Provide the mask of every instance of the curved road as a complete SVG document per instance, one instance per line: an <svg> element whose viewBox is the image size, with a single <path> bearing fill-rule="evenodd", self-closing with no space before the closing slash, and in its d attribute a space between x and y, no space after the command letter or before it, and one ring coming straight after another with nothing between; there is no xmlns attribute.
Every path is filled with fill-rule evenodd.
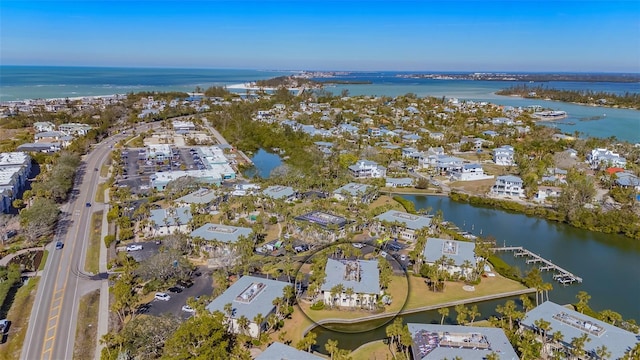
<svg viewBox="0 0 640 360"><path fill-rule="evenodd" d="M91 275L83 273L88 238L91 231L91 214L103 207L93 203L99 180L99 171L95 171L94 168L100 169L111 150L110 145L124 138L124 134L118 134L96 145L94 149L85 156L78 170L73 189L78 192L62 207L62 215L56 232L54 242L48 246L50 253L39 285L29 321L29 325L20 358L25 360L40 359L72 359L76 334L77 314L80 296L88 292L100 288L102 279L98 278L92 280ZM64 248L56 251L53 245L58 239L64 242ZM151 125L147 124L137 127L136 131L145 130ZM85 203L92 203L93 207L86 207Z"/></svg>

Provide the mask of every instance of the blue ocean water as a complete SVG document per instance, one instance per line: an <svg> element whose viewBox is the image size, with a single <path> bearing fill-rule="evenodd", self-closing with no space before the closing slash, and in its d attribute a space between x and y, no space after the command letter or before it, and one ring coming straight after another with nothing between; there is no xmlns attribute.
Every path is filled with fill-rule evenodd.
<svg viewBox="0 0 640 360"><path fill-rule="evenodd" d="M217 69L67 67L31 66L0 66L0 101L42 98L56 98L121 94L143 91L173 91L192 92L198 87L223 86L292 74L285 71ZM570 117L550 125L566 133L578 132L583 136L607 138L613 136L619 139L635 143L640 141L640 111L586 106L550 101L534 100L494 95L496 91L520 83L512 81L485 81L418 79L397 77L400 72L353 72L332 80L370 81L371 84L329 86L325 89L338 95L345 88L352 95L376 95L395 96L411 93L421 96L454 97L462 100L485 101L503 105L516 106L539 105L550 109L566 111ZM640 94L640 83L578 82L545 82L526 85L535 86L539 85L562 89L603 91L620 94L627 92ZM584 121L599 116L600 120Z"/></svg>

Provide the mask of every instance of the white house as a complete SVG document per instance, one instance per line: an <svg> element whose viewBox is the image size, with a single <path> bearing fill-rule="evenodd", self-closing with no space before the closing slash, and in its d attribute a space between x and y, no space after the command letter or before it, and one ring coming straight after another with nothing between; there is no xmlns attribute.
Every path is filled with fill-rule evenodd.
<svg viewBox="0 0 640 360"><path fill-rule="evenodd" d="M325 268L325 278L321 288L322 297L325 305L342 307L374 309L376 305L378 297L382 294L379 279L378 260L336 260L329 258ZM335 288L342 284L342 291L335 294ZM353 295L347 295L347 289L353 290Z"/></svg>
<svg viewBox="0 0 640 360"><path fill-rule="evenodd" d="M225 315L226 322L230 325L230 330L235 333L241 333L244 331L252 337L257 338L265 327L267 319L271 314L275 313L276 308L273 304L273 300L283 296L285 287L292 285L286 282L245 275L240 278L223 293L207 305L206 309L211 312L218 311ZM248 320L247 329L240 329L238 319L245 318ZM231 314L225 313L225 305L231 304ZM260 314L262 318L256 316Z"/></svg>
<svg viewBox="0 0 640 360"><path fill-rule="evenodd" d="M356 178L382 178L386 176L386 168L380 165L375 162L367 160L358 160L356 164L349 166L349 170L352 176Z"/></svg>
<svg viewBox="0 0 640 360"><path fill-rule="evenodd" d="M150 211L150 228L152 236L173 234L177 232L183 233L187 233L189 229L188 223L191 221L192 215L190 210L190 206L185 206L181 207L164 209L154 209Z"/></svg>
<svg viewBox="0 0 640 360"><path fill-rule="evenodd" d="M75 136L83 136L87 134L91 128L89 125L80 123L65 123L67 124L62 124L58 126L58 130L68 135Z"/></svg>
<svg viewBox="0 0 640 360"><path fill-rule="evenodd" d="M598 148L592 150L590 154L587 155L587 160L591 166L594 169L603 164L608 167L615 167L626 168L626 159L618 154L610 150L602 148Z"/></svg>
<svg viewBox="0 0 640 360"><path fill-rule="evenodd" d="M481 165L476 163L470 164L463 164L462 167L452 173L452 179L458 181L469 181L490 179L494 177L491 175L486 175Z"/></svg>
<svg viewBox="0 0 640 360"><path fill-rule="evenodd" d="M562 189L558 187L552 186L539 186L538 191L535 196L535 200L540 202L544 202L547 198L557 198L561 193Z"/></svg>
<svg viewBox="0 0 640 360"><path fill-rule="evenodd" d="M428 238L423 251L423 256L426 264L431 265L437 264L443 257L452 261L449 263L438 264L448 271L451 275L458 274L466 278L472 273L476 266L475 247L475 243L473 242L450 240L434 238Z"/></svg>
<svg viewBox="0 0 640 360"><path fill-rule="evenodd" d="M494 185L491 190L492 193L497 195L510 196L524 197L523 181L520 177L511 175L505 175L503 176L498 176Z"/></svg>
<svg viewBox="0 0 640 360"><path fill-rule="evenodd" d="M416 232L421 229L431 227L431 217L423 215L411 214L394 210L390 210L379 215L374 218L375 221L374 228L378 232L386 230L385 223L392 224L389 229L391 236L408 241L415 241L417 236Z"/></svg>
<svg viewBox="0 0 640 360"><path fill-rule="evenodd" d="M374 186L370 185L351 182L335 190L332 194L334 198L340 201L350 200L354 200L365 203L369 203L376 198L378 194L377 190Z"/></svg>
<svg viewBox="0 0 640 360"><path fill-rule="evenodd" d="M35 131L38 132L48 132L53 131L55 130L55 126L53 123L49 122L35 122L33 125Z"/></svg>
<svg viewBox="0 0 640 360"><path fill-rule="evenodd" d="M23 152L13 152L9 153L0 153L0 213L4 212L8 212L11 208L13 200L17 199L25 188L27 181L31 172L31 157L27 154Z"/></svg>
<svg viewBox="0 0 640 360"><path fill-rule="evenodd" d="M509 166L514 165L514 148L509 145L505 145L498 148L493 149L493 160L496 165Z"/></svg>

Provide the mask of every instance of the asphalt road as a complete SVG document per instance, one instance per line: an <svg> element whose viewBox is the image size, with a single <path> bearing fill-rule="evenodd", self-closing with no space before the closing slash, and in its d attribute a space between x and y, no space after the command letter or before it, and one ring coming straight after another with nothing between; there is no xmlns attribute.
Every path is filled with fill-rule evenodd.
<svg viewBox="0 0 640 360"><path fill-rule="evenodd" d="M126 136L119 134L100 143L89 153L84 158L78 170L74 187L79 190L72 196L69 202L62 207L63 215L56 230L55 240L47 247L50 255L45 266L29 321L29 325L20 358L25 360L40 359L72 359L76 332L77 314L80 296L88 292L100 288L102 280L92 280L90 275L82 272L84 265L92 212L103 209L101 204L93 204L100 174L94 168L100 169L112 148L108 147ZM64 249L56 250L54 246L56 240L64 241ZM138 131L143 130L149 125L138 127ZM88 202L94 205L86 208Z"/></svg>

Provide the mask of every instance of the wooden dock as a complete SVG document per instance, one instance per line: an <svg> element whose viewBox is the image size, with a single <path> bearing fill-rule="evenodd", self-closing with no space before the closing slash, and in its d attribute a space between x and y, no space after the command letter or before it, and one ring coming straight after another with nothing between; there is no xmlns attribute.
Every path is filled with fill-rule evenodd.
<svg viewBox="0 0 640 360"><path fill-rule="evenodd" d="M553 275L553 279L564 285L573 283L574 282L581 283L583 279L562 268L534 253L522 247L509 246L492 248L493 251L513 251L515 257L526 257L526 264L533 264L540 263L539 270L542 271L552 271L557 272Z"/></svg>

